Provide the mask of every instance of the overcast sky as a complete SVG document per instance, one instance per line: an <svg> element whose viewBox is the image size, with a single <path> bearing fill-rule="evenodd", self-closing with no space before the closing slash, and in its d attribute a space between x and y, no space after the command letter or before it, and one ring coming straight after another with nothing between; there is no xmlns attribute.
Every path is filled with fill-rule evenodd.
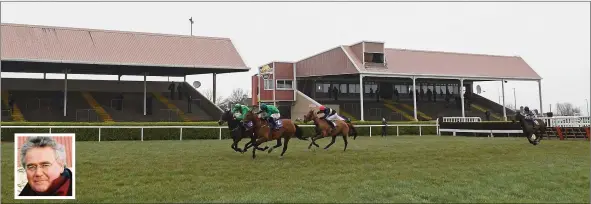
<svg viewBox="0 0 591 204"><path fill-rule="evenodd" d="M248 73L226 74L218 75L218 95L228 95L233 88L250 88L250 76L256 73L256 67L272 61L295 61L343 44L348 45L364 40L384 41L386 47L426 50L506 55L519 55L543 78L542 87L544 111L549 111L549 105L559 102L571 102L580 107L586 116L587 112L585 99L590 98L590 6L588 2L574 3L431 3L256 3L31 3L3 2L1 6L1 22L14 23L175 34L190 35L189 16L194 18L193 35L227 37L231 39L248 66L254 68ZM539 108L537 82L510 82L505 85L506 103L514 103L513 87L516 91L518 105L528 105L533 108ZM484 91L482 95L494 101L499 101L500 85L499 81L479 83ZM212 75L196 75L188 77L188 81L202 81L201 91L212 86ZM142 80L142 77L125 77L121 80ZM3 77L14 77L3 72ZM56 75L49 78L64 78ZM179 81L183 78L172 78Z"/></svg>

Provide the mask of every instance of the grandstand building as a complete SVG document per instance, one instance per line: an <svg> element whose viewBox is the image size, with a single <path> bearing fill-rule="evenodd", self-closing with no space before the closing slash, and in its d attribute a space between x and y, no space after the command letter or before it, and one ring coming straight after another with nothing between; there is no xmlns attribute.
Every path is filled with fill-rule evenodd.
<svg viewBox="0 0 591 204"><path fill-rule="evenodd" d="M500 104L473 93L473 83L480 81L499 81L502 85L504 97L504 80L538 81L540 96L540 108L542 103L541 92L541 77L519 56L501 56L398 49L386 48L383 42L362 41L351 45L341 45L295 62L272 62L259 67L259 74L252 76L253 105L261 102L277 104L284 117L302 118L311 106L322 104L338 110L343 115L359 120L380 120L384 117L388 120L429 120L443 116L476 116L485 119L488 111L490 120L503 120L514 111L504 108L504 101Z"/></svg>
<svg viewBox="0 0 591 204"><path fill-rule="evenodd" d="M170 92L171 82L162 82L146 81L147 76L182 76L211 73L213 77L214 100L216 91L216 74L249 71L230 39L222 38L116 31L14 24L1 24L1 72L34 73L61 73L66 75L65 80L40 79L3 78L1 82L2 98L2 121L190 121L217 120L221 112L220 108L197 91L188 82L174 83L174 92ZM119 75L119 81L97 80L76 80L68 79L68 74L102 75ZM144 81L120 81L123 75L144 76Z"/></svg>

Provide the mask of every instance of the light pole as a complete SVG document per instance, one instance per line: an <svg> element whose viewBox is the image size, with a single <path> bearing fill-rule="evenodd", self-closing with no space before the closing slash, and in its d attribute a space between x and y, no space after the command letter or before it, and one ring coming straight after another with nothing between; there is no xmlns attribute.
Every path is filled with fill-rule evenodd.
<svg viewBox="0 0 591 204"><path fill-rule="evenodd" d="M194 21L192 20L192 16L189 20L191 25L190 35L192 36L192 28Z"/></svg>
<svg viewBox="0 0 591 204"><path fill-rule="evenodd" d="M589 110L589 104L588 99L585 99L587 107L588 116L591 116Z"/></svg>
<svg viewBox="0 0 591 204"><path fill-rule="evenodd" d="M515 109L517 109L516 96L515 88L513 88L514 94L514 103Z"/></svg>

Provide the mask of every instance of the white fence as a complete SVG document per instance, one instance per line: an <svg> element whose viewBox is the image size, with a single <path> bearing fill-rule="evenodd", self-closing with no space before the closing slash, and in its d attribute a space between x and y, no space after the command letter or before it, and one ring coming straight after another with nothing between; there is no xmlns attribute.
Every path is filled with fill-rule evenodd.
<svg viewBox="0 0 591 204"><path fill-rule="evenodd" d="M591 121L589 116L557 116L553 117L539 117L539 119L542 119L547 125L547 127L586 127L591 125Z"/></svg>
<svg viewBox="0 0 591 204"><path fill-rule="evenodd" d="M481 118L479 117L443 117L443 122L481 122Z"/></svg>
<svg viewBox="0 0 591 204"><path fill-rule="evenodd" d="M48 129L51 134L53 129L97 129L98 133L98 141L101 142L101 129L141 129L140 137L142 142L144 139L144 129L180 129L179 140L182 140L183 136L183 129L219 129L219 140L222 140L222 130L229 128L226 126L0 126L0 129L25 129L29 128L40 129ZM417 127L419 131L419 136L422 136L422 127L436 127L436 131L439 131L439 124L388 124L387 127L396 127L396 135L399 136L399 127ZM354 127L358 128L363 127L369 127L369 136L372 137L372 128L377 127L382 127L385 125L355 125ZM300 127L316 127L313 125L297 125Z"/></svg>

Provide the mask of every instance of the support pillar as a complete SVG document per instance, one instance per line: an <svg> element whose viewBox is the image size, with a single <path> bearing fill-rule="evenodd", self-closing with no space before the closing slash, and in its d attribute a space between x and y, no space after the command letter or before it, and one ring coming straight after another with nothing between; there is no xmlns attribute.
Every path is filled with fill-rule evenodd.
<svg viewBox="0 0 591 204"><path fill-rule="evenodd" d="M186 80L186 76L187 75L183 76L183 81L186 82L188 82Z"/></svg>
<svg viewBox="0 0 591 204"><path fill-rule="evenodd" d="M459 92L461 100L461 107L462 117L465 117L464 97L464 93L463 89L464 91L463 80L465 79L460 79L460 83Z"/></svg>
<svg viewBox="0 0 591 204"><path fill-rule="evenodd" d="M118 80L120 83L121 80L121 76L123 75L118 75Z"/></svg>
<svg viewBox="0 0 591 204"><path fill-rule="evenodd" d="M63 112L63 116L67 116L67 92L68 94L67 85L67 75L68 71L67 69L63 72L65 73L64 86L64 99Z"/></svg>
<svg viewBox="0 0 591 204"><path fill-rule="evenodd" d="M504 79L501 80L502 86L502 97L503 113L503 117L506 122L507 120L506 110L505 99L505 91L504 87L505 81Z"/></svg>
<svg viewBox="0 0 591 204"><path fill-rule="evenodd" d="M416 77L412 77L413 85L412 92L413 90L413 101L414 117L415 121L418 121L417 112L417 102L416 93L417 95L416 86Z"/></svg>
<svg viewBox="0 0 591 204"><path fill-rule="evenodd" d="M543 113L542 93L541 80L538 80L539 97L540 111L540 113Z"/></svg>
<svg viewBox="0 0 591 204"><path fill-rule="evenodd" d="M213 102L215 106L216 102L216 92L217 88L216 81L216 73L213 73Z"/></svg>
<svg viewBox="0 0 591 204"><path fill-rule="evenodd" d="M46 73L43 73L43 79L46 79Z"/></svg>
<svg viewBox="0 0 591 204"><path fill-rule="evenodd" d="M144 94L143 107L143 113L145 117L147 114L147 87L146 89L147 84L147 82L146 84L147 78L146 73L144 73L144 90L143 88Z"/></svg>
<svg viewBox="0 0 591 204"><path fill-rule="evenodd" d="M363 96L364 94L363 79L363 75L360 74L360 110L361 116L360 120L363 121L364 121L364 100Z"/></svg>
<svg viewBox="0 0 591 204"><path fill-rule="evenodd" d="M275 72L276 69L275 62L273 62L272 65L273 70L272 77L273 94L273 104L276 108L277 107L276 100L276 88L277 82Z"/></svg>

